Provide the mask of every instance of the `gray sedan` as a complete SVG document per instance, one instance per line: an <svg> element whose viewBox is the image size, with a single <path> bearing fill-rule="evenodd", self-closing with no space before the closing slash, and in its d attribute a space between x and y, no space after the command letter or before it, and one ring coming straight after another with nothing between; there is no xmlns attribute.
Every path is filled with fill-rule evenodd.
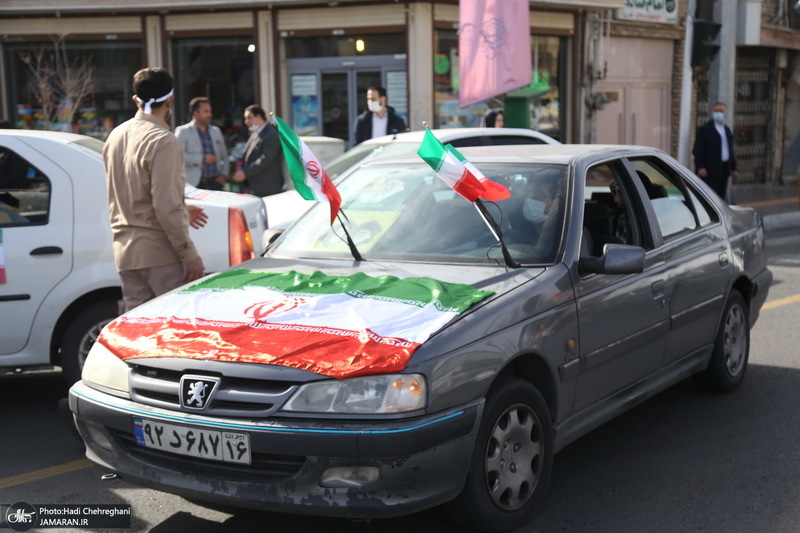
<svg viewBox="0 0 800 533"><path fill-rule="evenodd" d="M70 391L70 404L91 460L133 482L204 502L270 510L356 518L396 516L443 504L457 522L481 531L508 531L530 520L543 499L557 450L649 397L690 376L709 390L731 391L742 383L748 363L750 331L766 298L773 275L766 267L762 222L752 209L728 206L690 172L665 153L646 147L549 145L465 148L460 151L488 178L508 189L510 197L471 204L459 196L417 157L377 158L339 182L344 216L331 225L328 205L316 205L275 242L265 256L154 300L110 323L88 357L82 379Z"/></svg>

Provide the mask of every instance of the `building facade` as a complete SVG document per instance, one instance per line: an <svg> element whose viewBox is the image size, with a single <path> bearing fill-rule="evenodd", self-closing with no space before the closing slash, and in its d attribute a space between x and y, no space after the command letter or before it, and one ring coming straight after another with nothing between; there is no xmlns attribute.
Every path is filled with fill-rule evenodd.
<svg viewBox="0 0 800 533"><path fill-rule="evenodd" d="M539 130L563 141L644 144L662 148L691 166L690 146L696 125L706 119L708 104L718 99L734 102L732 113L746 181L780 183L788 169L796 173L800 149L798 33L791 28L797 17L788 0L711 0L716 17L737 16L721 28L720 39L729 39L733 52L723 46L716 62L701 68L690 66L692 23L699 0L640 2L636 0L534 0L530 1L531 86L463 110L458 104L458 0L422 1L372 0L325 2L314 0L142 0L133 5L121 0L4 0L0 14L0 117L21 127L66 129L104 138L113 127L134 114L130 84L133 73L144 66L166 66L176 80L175 126L189 120L187 104L195 96L210 97L216 123L222 128L234 153L247 139L241 113L248 104L257 103L281 116L301 134L337 137L352 145L354 118L366 108L365 88L377 84L387 87L390 104L414 131L426 122L436 127L477 126L487 108L508 106L516 111L505 123ZM91 73L91 92L64 96L47 108L36 88L48 70L79 73L82 67ZM767 145L770 159L759 159ZM735 65L734 75L725 75L730 64Z"/></svg>
<svg viewBox="0 0 800 533"><path fill-rule="evenodd" d="M352 144L354 118L366 108L365 93L369 85L380 84L388 88L389 102L413 129L421 129L423 120L436 127L477 126L486 108L504 106L504 97L462 110L458 105L458 64L457 49L458 1L350 1L328 2L289 0L266 2L243 0L222 1L144 0L132 6L119 0L9 0L0 7L1 60L0 117L27 128L58 127L104 138L114 126L133 115L129 82L134 72L144 66L166 66L176 80L176 125L189 120L186 104L195 96L209 96L216 120L234 146L245 138L241 112L253 102L284 117L300 134L339 137ZM592 37L591 21L625 5L623 0L532 1L530 16L533 84L521 92L529 110L517 123L541 130L563 141L583 141L588 128L585 118L585 42ZM29 56L60 57L68 70L77 68L82 60L91 62L93 89L73 116L44 109L33 89L38 78ZM70 109L63 101L54 106Z"/></svg>

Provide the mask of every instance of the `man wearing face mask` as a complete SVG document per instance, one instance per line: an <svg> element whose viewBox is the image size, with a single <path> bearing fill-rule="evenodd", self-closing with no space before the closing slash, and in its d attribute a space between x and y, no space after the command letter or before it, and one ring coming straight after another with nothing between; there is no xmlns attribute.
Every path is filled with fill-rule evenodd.
<svg viewBox="0 0 800 533"><path fill-rule="evenodd" d="M284 159L276 126L268 121L264 109L256 105L251 105L244 110L244 121L251 133L246 145L241 165L232 176L232 180L239 183L246 181L251 193L263 197L279 193L284 190Z"/></svg>
<svg viewBox="0 0 800 533"><path fill-rule="evenodd" d="M387 93L385 88L381 86L373 86L367 89L368 110L357 117L355 139L356 144L375 137L406 131L407 127L403 119L396 114L394 108L387 105Z"/></svg>
<svg viewBox="0 0 800 533"><path fill-rule="evenodd" d="M728 178L731 177L734 183L738 178L737 166L734 151L734 140L732 130L725 125L727 107L724 103L718 102L713 105L711 119L697 129L695 144L693 150L697 175L705 181L721 198L726 199Z"/></svg>
<svg viewBox="0 0 800 533"><path fill-rule="evenodd" d="M542 251L548 249L553 237L547 228L551 227L558 214L559 204L556 193L557 173L550 173L546 172L542 175L530 178L526 195L522 202L521 214L523 218L513 217L517 221L512 220L512 228L520 235L524 235L524 241L535 245Z"/></svg>

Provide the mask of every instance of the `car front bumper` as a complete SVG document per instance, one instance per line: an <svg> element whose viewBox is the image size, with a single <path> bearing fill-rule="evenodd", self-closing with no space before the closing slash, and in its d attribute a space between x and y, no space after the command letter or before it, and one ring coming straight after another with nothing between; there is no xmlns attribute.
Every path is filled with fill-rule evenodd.
<svg viewBox="0 0 800 533"><path fill-rule="evenodd" d="M271 418L267 420L223 420L151 407L103 393L78 382L70 389L69 402L79 431L87 446L87 457L95 463L137 484L204 502L266 510L355 518L383 518L411 513L449 501L461 491L469 467L483 403L478 402L445 412L409 420L371 421L338 420L330 421ZM136 445L132 423L135 417L207 429L223 429L248 433L253 463L245 465L181 456ZM379 477L369 485L337 488L323 487L320 482L325 472L336 467L375 467Z"/></svg>

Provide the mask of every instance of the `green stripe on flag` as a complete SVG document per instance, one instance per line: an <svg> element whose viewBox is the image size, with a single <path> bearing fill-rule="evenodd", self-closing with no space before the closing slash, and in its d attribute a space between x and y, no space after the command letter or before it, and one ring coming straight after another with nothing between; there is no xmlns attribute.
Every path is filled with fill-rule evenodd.
<svg viewBox="0 0 800 533"><path fill-rule="evenodd" d="M441 310L461 312L492 295L492 291L478 290L470 285L438 281L430 278L398 278L394 276L386 276L372 277L360 272L349 276L330 276L318 271L311 274L305 274L294 271L283 273L262 272L245 269L235 269L221 273L189 287L182 292L189 292L199 290L232 290L245 288L249 286L270 288L293 294L347 294L353 297L385 300L418 307L433 304Z"/></svg>
<svg viewBox="0 0 800 533"><path fill-rule="evenodd" d="M302 198L313 201L317 199L313 191L306 184L306 171L303 156L302 141L290 126L277 116L274 116L277 126L280 141L289 173L295 187Z"/></svg>
<svg viewBox="0 0 800 533"><path fill-rule="evenodd" d="M425 134L417 153L435 172L439 172L446 156L446 152L445 148L442 144L428 128L426 128Z"/></svg>

